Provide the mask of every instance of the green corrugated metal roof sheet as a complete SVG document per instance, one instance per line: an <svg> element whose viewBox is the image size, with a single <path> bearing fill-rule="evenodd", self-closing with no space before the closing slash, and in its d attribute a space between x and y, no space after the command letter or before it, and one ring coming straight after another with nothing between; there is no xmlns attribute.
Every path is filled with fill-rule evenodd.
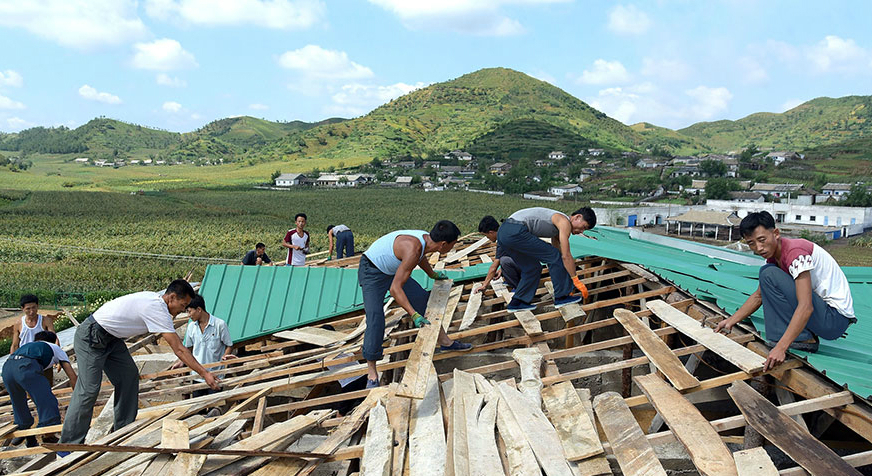
<svg viewBox="0 0 872 476"><path fill-rule="evenodd" d="M324 267L254 266L226 265L208 265L200 290L211 313L227 322L232 339L238 342L283 330L306 325L362 308L362 297L357 279L357 269L329 268ZM484 277L490 265L483 263L460 270L446 270L448 276L457 282ZM411 276L429 290L433 282L420 269L416 269Z"/></svg>
<svg viewBox="0 0 872 476"><path fill-rule="evenodd" d="M758 267L718 259L660 244L631 239L628 232L606 227L599 227L586 233L598 239L591 240L576 236L571 239L571 250L576 257L589 256L599 256L642 265L700 299L712 301L729 313L735 312L757 288ZM854 392L868 398L872 393L872 381L869 377L872 373L872 267L843 267L851 288L858 323L850 327L846 338L833 341L822 340L818 353L794 352L807 358L809 364L839 384L846 385ZM764 337L762 308L752 316L751 321Z"/></svg>

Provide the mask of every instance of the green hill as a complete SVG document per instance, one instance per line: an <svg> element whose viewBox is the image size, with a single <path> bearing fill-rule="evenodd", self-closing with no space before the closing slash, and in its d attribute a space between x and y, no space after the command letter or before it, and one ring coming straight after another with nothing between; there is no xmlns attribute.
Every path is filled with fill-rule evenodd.
<svg viewBox="0 0 872 476"><path fill-rule="evenodd" d="M710 152L710 147L694 137L688 136L667 128L661 127L645 122L641 122L630 126L635 131L641 135L644 139L646 147L650 149L657 148L668 151L676 155L689 155L701 152Z"/></svg>
<svg viewBox="0 0 872 476"><path fill-rule="evenodd" d="M287 137L268 147L269 153L276 158L294 156L339 158L364 156L383 158L409 156L428 157L451 149L464 148L478 138L516 120L532 120L549 124L579 136L583 141L621 150L635 149L643 142L642 137L628 127L554 86L513 70L502 68L480 70L450 81L432 85L397 98L362 117L345 122L317 127L303 133L298 137Z"/></svg>
<svg viewBox="0 0 872 476"><path fill-rule="evenodd" d="M696 138L717 151L735 150L750 144L765 148L802 150L828 144L834 144L872 135L872 96L848 96L836 99L823 97L809 101L783 113L757 113L735 121L724 120L712 122L702 122L677 131L678 133Z"/></svg>
<svg viewBox="0 0 872 476"><path fill-rule="evenodd" d="M500 125L495 129L477 138L465 147L465 150L476 156L488 157L497 160L514 160L524 158L544 158L552 151L562 151L570 156L575 154L583 148L599 147L599 144L588 140L582 136L572 132L565 128L553 125L547 122L533 119L519 119Z"/></svg>
<svg viewBox="0 0 872 476"><path fill-rule="evenodd" d="M292 133L304 131L320 125L338 123L346 120L339 118L332 118L313 123L309 123L301 121L281 122L274 122L247 116L241 116L216 120L189 134L184 134L186 140L194 140L198 138L209 137L219 139L229 144L241 147L259 147Z"/></svg>

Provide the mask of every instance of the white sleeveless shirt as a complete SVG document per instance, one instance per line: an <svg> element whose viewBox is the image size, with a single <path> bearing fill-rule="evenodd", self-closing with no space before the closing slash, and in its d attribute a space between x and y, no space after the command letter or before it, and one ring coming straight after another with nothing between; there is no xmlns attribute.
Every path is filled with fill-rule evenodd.
<svg viewBox="0 0 872 476"><path fill-rule="evenodd" d="M36 325L32 328L27 326L26 320L26 316L21 316L21 330L19 335L20 341L20 346L35 341L36 334L45 330L43 324L43 316L39 313Z"/></svg>

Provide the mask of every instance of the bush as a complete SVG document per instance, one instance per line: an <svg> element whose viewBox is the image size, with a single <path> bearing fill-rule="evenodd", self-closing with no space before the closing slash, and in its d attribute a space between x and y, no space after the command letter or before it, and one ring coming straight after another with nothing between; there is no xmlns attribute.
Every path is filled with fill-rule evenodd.
<svg viewBox="0 0 872 476"><path fill-rule="evenodd" d="M825 235L821 233L811 232L807 230L802 230L799 236L800 238L805 239L814 243L822 247L830 242Z"/></svg>
<svg viewBox="0 0 872 476"><path fill-rule="evenodd" d="M849 244L852 246L867 248L872 248L872 236L862 236L860 237L849 240Z"/></svg>
<svg viewBox="0 0 872 476"><path fill-rule="evenodd" d="M9 353L11 346L12 341L11 336L10 338L6 338L0 339L0 356L9 354Z"/></svg>

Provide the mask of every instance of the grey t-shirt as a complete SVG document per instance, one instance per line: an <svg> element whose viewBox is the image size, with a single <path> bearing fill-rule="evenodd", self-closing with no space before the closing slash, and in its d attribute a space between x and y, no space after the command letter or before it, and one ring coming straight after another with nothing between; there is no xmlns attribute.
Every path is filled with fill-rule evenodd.
<svg viewBox="0 0 872 476"><path fill-rule="evenodd" d="M559 232L557 228L552 222L552 218L554 214L559 214L569 219L567 215L561 212L552 209L541 207L533 207L516 211L508 218L524 223L532 234L539 237L548 238L552 238L558 236Z"/></svg>

